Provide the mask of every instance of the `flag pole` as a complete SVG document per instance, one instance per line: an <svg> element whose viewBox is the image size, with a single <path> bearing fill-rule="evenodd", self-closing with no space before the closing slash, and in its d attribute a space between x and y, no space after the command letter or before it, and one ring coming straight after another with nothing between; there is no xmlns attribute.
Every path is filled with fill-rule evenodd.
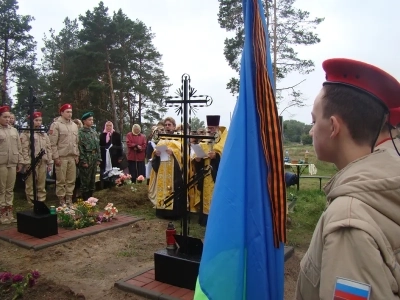
<svg viewBox="0 0 400 300"><path fill-rule="evenodd" d="M274 24L273 28L274 42L273 50L274 56L273 62L274 66L273 74L274 80L273 85L274 83L274 95L276 98L276 83L277 75L276 77L277 71L277 11L276 0L274 0L273 6L274 16Z"/></svg>

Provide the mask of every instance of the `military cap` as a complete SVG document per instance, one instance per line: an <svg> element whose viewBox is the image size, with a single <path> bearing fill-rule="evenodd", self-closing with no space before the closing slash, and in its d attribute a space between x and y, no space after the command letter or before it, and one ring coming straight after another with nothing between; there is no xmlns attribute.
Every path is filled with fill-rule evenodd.
<svg viewBox="0 0 400 300"><path fill-rule="evenodd" d="M89 118L94 116L93 112L87 112L83 114L81 118L82 122L83 121Z"/></svg>
<svg viewBox="0 0 400 300"><path fill-rule="evenodd" d="M59 112L61 113L68 109L72 109L72 105L70 104L65 104L61 106Z"/></svg>
<svg viewBox="0 0 400 300"><path fill-rule="evenodd" d="M0 106L0 114L5 112L9 112L10 111L10 107L8 106Z"/></svg>
<svg viewBox="0 0 400 300"><path fill-rule="evenodd" d="M323 85L330 84L340 84L352 87L371 95L380 101L380 103L389 109L395 108L400 106L400 84L394 77L382 70L372 65L362 62L354 60L342 58L335 58L324 61L322 65L324 70L326 73L326 81Z"/></svg>
<svg viewBox="0 0 400 300"><path fill-rule="evenodd" d="M42 113L38 111L37 111L33 113L33 119L35 119L39 117L42 117ZM28 116L28 120L30 117L31 116Z"/></svg>

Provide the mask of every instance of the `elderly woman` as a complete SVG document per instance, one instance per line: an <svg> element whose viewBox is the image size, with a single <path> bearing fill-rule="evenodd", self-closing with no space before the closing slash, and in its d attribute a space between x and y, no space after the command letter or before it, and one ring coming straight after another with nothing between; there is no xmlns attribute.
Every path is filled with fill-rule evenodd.
<svg viewBox="0 0 400 300"><path fill-rule="evenodd" d="M146 149L147 143L145 135L141 134L141 126L135 123L132 127L132 131L127 134L126 139L127 144L128 152L127 158L129 166L129 171L132 177L132 182L135 182L140 175L145 176L145 159Z"/></svg>

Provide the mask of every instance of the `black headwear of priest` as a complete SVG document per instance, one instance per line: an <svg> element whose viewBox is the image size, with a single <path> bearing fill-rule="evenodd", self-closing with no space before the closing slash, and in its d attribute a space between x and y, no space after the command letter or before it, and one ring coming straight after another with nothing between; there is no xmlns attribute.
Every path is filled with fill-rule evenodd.
<svg viewBox="0 0 400 300"><path fill-rule="evenodd" d="M215 126L215 127L219 126L220 118L220 116L218 115L208 115L207 117L206 115L207 122L207 126Z"/></svg>

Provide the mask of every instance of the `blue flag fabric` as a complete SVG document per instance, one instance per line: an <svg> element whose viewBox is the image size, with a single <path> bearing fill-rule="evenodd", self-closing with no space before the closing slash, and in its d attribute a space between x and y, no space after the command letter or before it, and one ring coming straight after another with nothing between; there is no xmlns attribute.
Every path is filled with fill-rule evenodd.
<svg viewBox="0 0 400 300"><path fill-rule="evenodd" d="M281 242L279 249L274 245L274 225L271 200L269 196L267 182L268 169L261 139L259 115L257 111L256 98L256 90L255 65L253 41L253 21L256 14L260 14L262 20L265 34L267 30L261 0L253 0L259 4L256 8L252 0L243 0L243 6L245 26L245 41L241 64L239 96L232 119L220 164L212 201L204 243L204 247L194 299L198 300L205 299L222 300L249 299L278 300L283 299L284 283L284 246ZM262 67L267 68L270 83L273 79L269 47L267 44L266 64Z"/></svg>

